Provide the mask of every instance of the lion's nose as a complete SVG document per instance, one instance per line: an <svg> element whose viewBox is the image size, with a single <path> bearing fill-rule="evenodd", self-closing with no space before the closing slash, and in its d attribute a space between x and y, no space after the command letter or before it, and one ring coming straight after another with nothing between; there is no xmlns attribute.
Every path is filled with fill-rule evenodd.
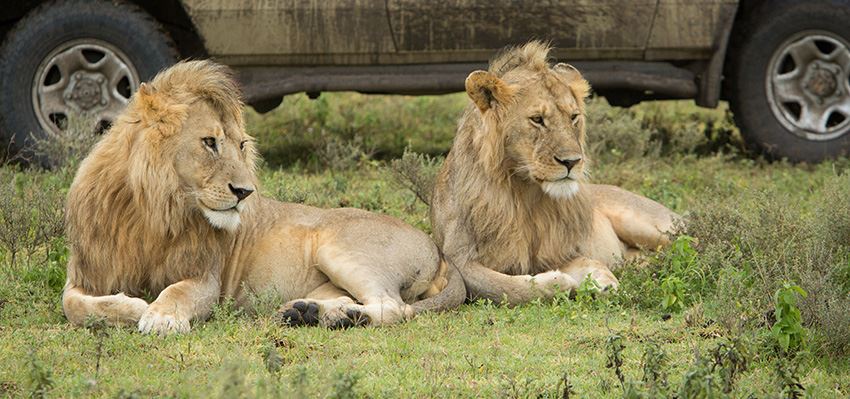
<svg viewBox="0 0 850 399"><path fill-rule="evenodd" d="M581 157L569 158L563 158L554 157L556 162L563 165L564 166L568 169L568 173L570 173L572 168L576 165L581 161Z"/></svg>
<svg viewBox="0 0 850 399"><path fill-rule="evenodd" d="M248 197L250 194L254 192L254 190L252 189L246 188L236 187L231 184L228 184L230 191L237 197L239 201L241 201Z"/></svg>

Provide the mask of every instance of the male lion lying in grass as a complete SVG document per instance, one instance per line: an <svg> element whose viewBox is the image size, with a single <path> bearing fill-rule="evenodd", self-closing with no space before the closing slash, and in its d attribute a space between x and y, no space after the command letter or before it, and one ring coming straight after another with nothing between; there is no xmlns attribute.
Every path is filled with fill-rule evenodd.
<svg viewBox="0 0 850 399"><path fill-rule="evenodd" d="M492 61L488 71L475 71L466 79L466 90L473 103L464 111L453 146L438 176L431 204L431 218L435 239L447 258L459 268L470 296L517 304L552 295L556 288L574 290L589 275L603 288L616 287L618 282L608 268L634 248L655 248L666 243L676 215L658 203L612 186L583 184L587 170L584 105L590 87L576 69L566 64L549 65L547 45L533 41L521 47L508 50Z"/></svg>
<svg viewBox="0 0 850 399"><path fill-rule="evenodd" d="M238 305L249 306L250 294L270 290L289 301L280 314L286 323L340 327L394 323L423 310L440 310L458 306L465 298L464 286L453 267L444 262L430 237L394 218L354 209L326 210L275 201L256 194L255 150L251 139L245 131L238 89L224 67L203 60L179 64L159 74L151 83L143 85L115 124L82 163L69 192L67 204L67 231L71 252L63 298L64 313L73 324L82 324L88 316L103 317L114 324L136 324L142 333L188 332L191 321L205 318L220 297L233 297ZM138 297L145 294L157 295L151 304Z"/></svg>

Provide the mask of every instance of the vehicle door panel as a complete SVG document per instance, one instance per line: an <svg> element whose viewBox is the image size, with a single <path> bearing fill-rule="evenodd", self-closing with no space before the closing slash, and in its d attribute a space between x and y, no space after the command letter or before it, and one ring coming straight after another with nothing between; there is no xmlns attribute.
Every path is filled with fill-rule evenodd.
<svg viewBox="0 0 850 399"><path fill-rule="evenodd" d="M238 56L320 54L375 54L395 51L393 40L388 27L385 0L314 0L310 1L286 0L184 0L183 4L204 41L209 54L215 56Z"/></svg>
<svg viewBox="0 0 850 399"><path fill-rule="evenodd" d="M675 59L707 59L714 53L725 29L731 26L737 8L738 0L659 0L659 8L648 43L646 58L650 60Z"/></svg>
<svg viewBox="0 0 850 399"><path fill-rule="evenodd" d="M559 51L588 58L614 57L619 58L642 58L657 1L653 0L566 0L535 1L497 0L450 0L446 1L388 0L390 23L399 51L404 52L439 52L465 50L495 50L510 44L518 44L533 39L550 40Z"/></svg>

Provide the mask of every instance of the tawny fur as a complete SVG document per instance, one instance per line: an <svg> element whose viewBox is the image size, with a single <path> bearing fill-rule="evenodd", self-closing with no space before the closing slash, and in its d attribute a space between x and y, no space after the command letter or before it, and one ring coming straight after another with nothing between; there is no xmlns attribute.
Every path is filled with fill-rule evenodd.
<svg viewBox="0 0 850 399"><path fill-rule="evenodd" d="M239 90L226 68L207 61L190 61L169 68L137 91L124 113L82 163L70 189L67 202L67 233L71 252L62 306L70 322L81 325L88 317L103 317L115 324L137 324L142 332L168 333L189 331L190 321L206 318L218 298L233 297L239 306L251 307L251 296L270 291L287 304L282 312L292 311L298 301L320 306L314 322L329 326L348 326L365 320L374 325L397 322L420 311L449 309L461 303L465 295L463 284L427 235L391 217L353 209L326 210L275 201L256 194L239 199L234 188L257 190L254 141L245 133ZM156 297L149 305L143 296Z"/></svg>
<svg viewBox="0 0 850 399"><path fill-rule="evenodd" d="M676 215L657 203L613 187L606 188L601 196L593 193L600 187L584 183L589 162L585 142L585 99L591 87L575 68L565 64L554 65L548 60L549 46L543 43L531 42L523 46L507 49L491 61L489 70L472 72L465 85L471 101L461 118L453 146L438 177L432 201L431 218L436 241L449 259L460 267L470 296L519 303L554 292L553 288L572 289L589 273L604 287L616 286L616 280L609 270L625 253L627 244L646 246L663 244ZM625 208L640 216L630 220L608 217L618 215ZM626 231L646 233L625 240L616 233ZM569 169L556 160L579 160Z"/></svg>

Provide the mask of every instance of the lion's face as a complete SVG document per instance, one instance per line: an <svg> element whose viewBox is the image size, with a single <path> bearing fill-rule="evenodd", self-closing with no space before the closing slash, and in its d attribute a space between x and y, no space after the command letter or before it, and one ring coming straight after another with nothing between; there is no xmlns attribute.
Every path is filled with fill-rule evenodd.
<svg viewBox="0 0 850 399"><path fill-rule="evenodd" d="M252 140L244 131L238 122L234 120L224 121L219 115L206 101L198 101L189 106L186 119L179 134L174 138L176 142L170 143L176 147L175 168L181 190L188 196L190 207L193 202L212 225L218 228L234 231L240 223L240 213L245 207L246 200L256 188L255 182Z"/></svg>
<svg viewBox="0 0 850 399"><path fill-rule="evenodd" d="M561 198L570 198L579 190L579 182L585 178L587 160L585 155L584 94L580 87L586 87L586 83L574 68L565 64L559 64L543 73L536 73L530 76L525 71L514 76L509 72L502 80L489 72L474 72L467 80L467 91L482 113L492 112L496 114L485 123L492 123L489 134L497 134L495 146L502 146L502 151L494 151L494 154L504 157L504 165L509 169L509 173L540 185L541 189L550 196Z"/></svg>

